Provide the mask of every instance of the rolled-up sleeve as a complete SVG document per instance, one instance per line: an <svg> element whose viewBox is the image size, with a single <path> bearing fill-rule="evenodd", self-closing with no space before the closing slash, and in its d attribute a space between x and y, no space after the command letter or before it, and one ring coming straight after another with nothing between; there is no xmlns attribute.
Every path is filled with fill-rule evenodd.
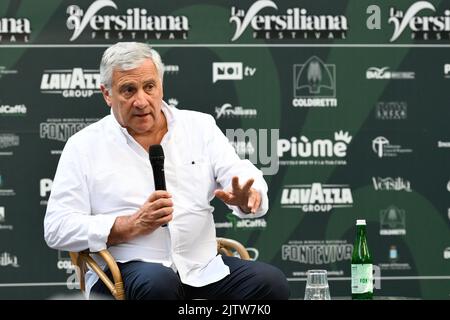
<svg viewBox="0 0 450 320"><path fill-rule="evenodd" d="M255 218L260 217L266 214L268 210L269 204L267 193L268 187L261 171L247 159L240 159L227 138L216 124L214 118L209 116L209 123L211 134L209 135L208 148L217 181L224 190L231 189L232 176L238 176L241 184L251 178L255 179L252 187L260 193L261 197L261 204L255 214L248 213L244 213L238 206L226 205L232 210L234 214L242 218Z"/></svg>
<svg viewBox="0 0 450 320"><path fill-rule="evenodd" d="M52 186L44 221L44 237L46 242L49 247L60 250L77 252L82 250L89 249L93 252L99 251L106 248L106 243L111 229L115 220L115 216L103 215L92 215L91 212L89 192L87 179L89 175L89 163L87 158L77 147L73 140L69 139L65 146L58 165Z"/></svg>

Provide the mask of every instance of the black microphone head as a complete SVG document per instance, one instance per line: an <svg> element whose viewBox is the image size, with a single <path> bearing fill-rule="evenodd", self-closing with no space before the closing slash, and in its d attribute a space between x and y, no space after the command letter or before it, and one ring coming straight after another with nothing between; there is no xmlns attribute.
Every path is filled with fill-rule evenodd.
<svg viewBox="0 0 450 320"><path fill-rule="evenodd" d="M157 145L151 145L149 149L149 154L150 162L153 163L163 163L164 161L164 152L162 146L159 144L155 144Z"/></svg>

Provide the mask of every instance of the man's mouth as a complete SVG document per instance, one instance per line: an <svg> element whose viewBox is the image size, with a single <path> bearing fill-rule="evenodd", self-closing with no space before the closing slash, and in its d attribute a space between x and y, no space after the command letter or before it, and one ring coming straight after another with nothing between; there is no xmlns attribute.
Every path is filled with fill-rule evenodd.
<svg viewBox="0 0 450 320"><path fill-rule="evenodd" d="M151 114L152 113L145 113L143 114L135 114L135 116L142 118L147 116Z"/></svg>

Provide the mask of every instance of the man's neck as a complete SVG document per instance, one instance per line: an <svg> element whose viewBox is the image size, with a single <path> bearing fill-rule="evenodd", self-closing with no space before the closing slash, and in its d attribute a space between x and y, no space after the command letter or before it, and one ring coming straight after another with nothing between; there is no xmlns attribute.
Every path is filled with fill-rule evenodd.
<svg viewBox="0 0 450 320"><path fill-rule="evenodd" d="M154 130L144 133L141 134L132 132L134 133L129 132L132 137L146 150L148 151L150 146L156 144L161 144L161 142L164 136L167 132L168 130L167 121L165 116L162 112L161 117L161 124Z"/></svg>

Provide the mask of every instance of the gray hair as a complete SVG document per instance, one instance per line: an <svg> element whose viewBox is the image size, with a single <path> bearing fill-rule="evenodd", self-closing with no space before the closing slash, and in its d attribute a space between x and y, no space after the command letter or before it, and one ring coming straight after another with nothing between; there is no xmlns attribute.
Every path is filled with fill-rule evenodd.
<svg viewBox="0 0 450 320"><path fill-rule="evenodd" d="M111 89L112 85L112 77L114 69L123 70L129 70L137 67L143 63L145 59L150 58L154 63L162 83L163 80L164 66L158 51L153 50L149 44L134 42L119 42L106 49L102 57L100 65L100 81L107 89Z"/></svg>

